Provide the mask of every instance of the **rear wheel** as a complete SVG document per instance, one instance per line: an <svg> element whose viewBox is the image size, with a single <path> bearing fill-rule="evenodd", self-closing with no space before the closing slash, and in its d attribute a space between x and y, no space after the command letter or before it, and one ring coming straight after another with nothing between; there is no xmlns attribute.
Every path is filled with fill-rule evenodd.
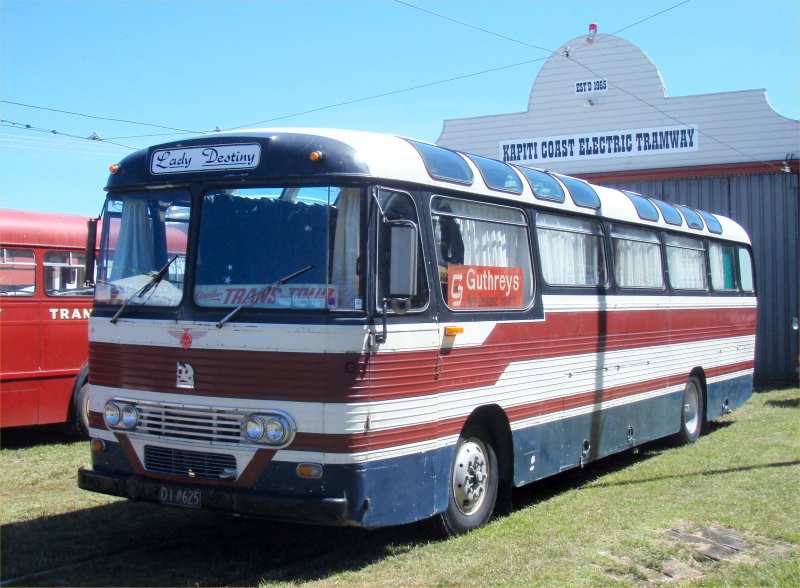
<svg viewBox="0 0 800 588"><path fill-rule="evenodd" d="M499 478L498 461L488 433L481 427L469 426L463 431L456 448L450 476L448 505L446 510L438 516L437 520L440 531L446 535L456 535L484 525L491 518L497 497Z"/></svg>
<svg viewBox="0 0 800 588"><path fill-rule="evenodd" d="M698 378L694 376L690 376L684 389L681 416L681 428L677 435L677 440L681 443L686 444L695 442L700 436L702 429L704 409L702 386Z"/></svg>

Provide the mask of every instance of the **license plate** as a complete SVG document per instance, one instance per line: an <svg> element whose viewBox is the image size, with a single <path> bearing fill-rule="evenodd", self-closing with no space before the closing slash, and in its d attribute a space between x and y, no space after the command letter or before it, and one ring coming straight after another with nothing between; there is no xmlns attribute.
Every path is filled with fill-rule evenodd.
<svg viewBox="0 0 800 588"><path fill-rule="evenodd" d="M198 489L188 489L166 486L161 486L159 490L159 502L163 504L188 508L193 508L197 509L201 508L201 491Z"/></svg>

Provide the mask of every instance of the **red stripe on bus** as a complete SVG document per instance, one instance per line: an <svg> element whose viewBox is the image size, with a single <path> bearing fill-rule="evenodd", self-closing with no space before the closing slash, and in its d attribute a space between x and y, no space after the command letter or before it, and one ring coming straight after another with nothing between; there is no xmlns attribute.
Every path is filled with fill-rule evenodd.
<svg viewBox="0 0 800 588"><path fill-rule="evenodd" d="M110 387L223 397L318 402L346 402L396 399L494 385L510 363L580 354L606 352L755 334L756 309L752 308L726 308L722 309L675 309L651 311L568 312L548 313L546 321L496 324L484 344L469 348L437 349L376 354L271 352L215 349L191 349L92 342L90 346L90 383ZM175 387L177 362L190 363L194 369L195 389L188 390Z"/></svg>
<svg viewBox="0 0 800 588"><path fill-rule="evenodd" d="M384 430L352 434L327 434L298 432L289 449L294 450L341 453L350 453L376 450L426 441L460 433L468 416L462 416L428 423L411 425ZM512 422L578 408L657 390L686 381L689 374L682 376L674 376L654 379L642 382L576 394L571 396L549 399L504 409L511 423ZM751 369L754 361L746 361L711 369L706 372L707 377Z"/></svg>

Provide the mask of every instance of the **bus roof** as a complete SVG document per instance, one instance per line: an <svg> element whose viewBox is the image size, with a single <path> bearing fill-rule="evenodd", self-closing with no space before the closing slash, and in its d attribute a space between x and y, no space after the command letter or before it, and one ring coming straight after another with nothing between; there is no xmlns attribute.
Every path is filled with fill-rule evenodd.
<svg viewBox="0 0 800 588"><path fill-rule="evenodd" d="M507 204L522 203L676 231L692 235L721 238L749 244L750 238L741 226L729 218L685 207L676 212L671 205L653 200L647 195L628 193L612 188L588 184L597 196L599 208L590 208L577 204L565 183L570 177L552 174L568 195L561 203L536 197L524 175L524 168L512 166L522 188L518 194L490 188L470 154L455 151L471 171L471 182L447 181L431 177L419 145L445 149L431 143L413 140L395 135L339 129L305 128L266 128L230 131L162 144L133 153L121 161L118 173L110 176L106 190L132 188L139 186L178 186L203 179L218 182L284 181L302 179L320 180L324 178L369 178L491 197ZM250 168L186 171L180 169L154 172L155 155L172 154L177 160L182 150L226 145L246 148L255 144L260 145L258 161ZM321 151L325 156L314 161L308 156L314 151ZM663 215L674 213L671 224ZM643 214L643 207L651 212Z"/></svg>
<svg viewBox="0 0 800 588"><path fill-rule="evenodd" d="M84 248L86 242L88 217L70 214L37 212L8 209L0 209L0 241L5 246L49 247Z"/></svg>

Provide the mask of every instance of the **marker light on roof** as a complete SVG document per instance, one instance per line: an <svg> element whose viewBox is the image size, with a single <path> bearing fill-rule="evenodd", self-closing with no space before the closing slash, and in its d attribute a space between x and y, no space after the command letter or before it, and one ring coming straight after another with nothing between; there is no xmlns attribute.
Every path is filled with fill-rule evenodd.
<svg viewBox="0 0 800 588"><path fill-rule="evenodd" d="M324 154L323 152L319 150L315 150L310 153L309 157L312 162L316 162L320 161L324 159Z"/></svg>
<svg viewBox="0 0 800 588"><path fill-rule="evenodd" d="M119 164L113 163L115 164L110 164L108 167L110 173L113 174L117 174L119 170Z"/></svg>

